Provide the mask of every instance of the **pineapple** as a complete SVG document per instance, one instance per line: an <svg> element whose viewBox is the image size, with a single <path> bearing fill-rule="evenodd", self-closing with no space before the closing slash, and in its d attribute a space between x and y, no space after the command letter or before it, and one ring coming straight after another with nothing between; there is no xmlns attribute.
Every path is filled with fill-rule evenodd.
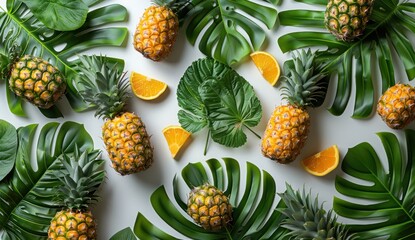
<svg viewBox="0 0 415 240"><path fill-rule="evenodd" d="M150 137L147 132L145 126L140 117L133 113L125 111L126 100L131 96L127 92L129 85L129 81L116 65L111 65L106 57L88 56L81 57L82 66L80 66L82 73L77 84L81 97L92 107L97 107L96 116L104 118L105 122L102 128L102 137L114 169L122 175L126 175L143 171L149 168L153 161L153 149L150 142Z"/></svg>
<svg viewBox="0 0 415 240"><path fill-rule="evenodd" d="M281 211L287 217L283 222L281 226L291 231L287 234L291 237L288 239L311 239L315 240L320 239L325 239L329 240L333 239L340 240L349 240L356 239L354 235L349 233L347 229L337 222L337 218L330 209L327 213L318 202L317 197L313 202L310 193L306 194L304 189L301 194L299 191L294 191L290 185L286 184L287 190L283 193L279 195L287 207Z"/></svg>
<svg viewBox="0 0 415 240"><path fill-rule="evenodd" d="M415 88L407 84L398 83L386 90L379 100L377 106L377 112L381 117L384 122L392 129L402 129L412 121L415 119Z"/></svg>
<svg viewBox="0 0 415 240"><path fill-rule="evenodd" d="M326 8L325 15L325 25L328 30L339 40L349 42L362 35L367 25L371 13L373 8L373 4L374 0L329 0Z"/></svg>
<svg viewBox="0 0 415 240"><path fill-rule="evenodd" d="M187 204L187 212L192 218L198 224L207 230L218 231L226 227L231 223L232 219L232 207L229 202L229 198L220 190L207 183L203 185L196 187L190 192Z"/></svg>
<svg viewBox="0 0 415 240"><path fill-rule="evenodd" d="M292 163L299 154L307 139L310 126L310 117L306 107L315 107L319 100L325 97L325 87L323 87L325 74L320 72L321 65L315 63L315 53L309 51L302 50L298 57L293 56L294 65L288 67L287 75L284 77L286 84L282 92L283 97L288 103L283 105L277 106L273 112L271 117L268 122L267 126L262 139L261 148L263 155L282 164Z"/></svg>
<svg viewBox="0 0 415 240"><path fill-rule="evenodd" d="M139 23L136 28L133 45L136 50L143 54L143 56L154 61L160 61L164 59L169 55L176 40L179 30L179 20L176 12L180 4L176 4L176 0L154 0L153 5L147 8L141 18Z"/></svg>
<svg viewBox="0 0 415 240"><path fill-rule="evenodd" d="M48 230L48 240L63 239L70 239L75 240L80 239L90 240L97 239L96 228L96 223L88 205L98 197L94 194L105 178L105 173L102 169L103 164L103 160L97 159L99 152L97 151L89 153L84 151L81 155L78 150L72 155L64 154L61 160L63 164L63 170L55 175L60 180L62 185L57 188L56 198L59 204L63 204L66 208L60 211L52 218L50 226Z"/></svg>
<svg viewBox="0 0 415 240"><path fill-rule="evenodd" d="M29 102L40 108L46 109L52 106L65 94L66 88L66 83L63 74L54 66L42 58L29 55L20 56L19 50L17 46L8 47L6 42L6 48L9 52L8 56L0 54L1 78L5 80L8 79L10 89L18 96L23 98Z"/></svg>

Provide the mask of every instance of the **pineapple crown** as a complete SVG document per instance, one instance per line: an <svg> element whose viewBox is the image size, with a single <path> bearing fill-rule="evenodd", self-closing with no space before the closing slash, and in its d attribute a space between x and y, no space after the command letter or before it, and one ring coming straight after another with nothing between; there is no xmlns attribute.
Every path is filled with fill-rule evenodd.
<svg viewBox="0 0 415 240"><path fill-rule="evenodd" d="M356 239L353 235L349 234L347 229L342 225L337 222L337 217L334 215L332 209L327 212L323 209L323 204L319 205L317 196L313 201L310 193L306 193L304 187L302 192L298 191L294 191L290 185L286 183L286 192L279 194L287 207L281 211L287 218L283 221L282 226L290 231L288 234L294 239L309 239L318 240L326 239L349 240Z"/></svg>
<svg viewBox="0 0 415 240"><path fill-rule="evenodd" d="M130 96L128 92L129 82L122 70L115 63L110 63L108 57L92 55L94 56L80 56L81 65L79 67L81 72L78 76L77 87L84 101L91 107L96 107L96 111L95 116L111 119L123 112L127 101Z"/></svg>
<svg viewBox="0 0 415 240"><path fill-rule="evenodd" d="M61 159L60 159L63 166L63 170L59 171L55 174L62 184L57 189L56 200L61 203L70 210L77 210L82 211L88 209L89 204L97 199L96 191L105 178L105 173L103 169L104 160L98 158L101 152L97 151L88 152L86 151L80 153L78 148L75 146L75 152L70 154L63 154Z"/></svg>
<svg viewBox="0 0 415 240"><path fill-rule="evenodd" d="M285 85L282 88L282 93L283 99L287 100L291 104L303 107L310 106L315 107L324 100L327 90L325 79L326 73L322 72L323 64L318 64L316 61L316 53L313 53L309 48L306 52L303 48L301 52L297 52L297 55L293 54L292 62L285 62L284 71L287 74L283 77Z"/></svg>
<svg viewBox="0 0 415 240"><path fill-rule="evenodd" d="M182 11L190 5L192 1L190 0L152 0L152 3L158 6L163 6L167 7L172 10L176 14Z"/></svg>

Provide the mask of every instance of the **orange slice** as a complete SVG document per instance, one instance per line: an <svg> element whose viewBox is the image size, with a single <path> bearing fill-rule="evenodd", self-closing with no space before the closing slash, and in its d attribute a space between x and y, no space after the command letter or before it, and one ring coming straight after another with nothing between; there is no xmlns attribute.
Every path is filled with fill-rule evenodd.
<svg viewBox="0 0 415 240"><path fill-rule="evenodd" d="M333 170L338 166L339 162L339 153L337 145L333 145L328 148L320 152L313 155L302 160L301 163L305 170L311 174L317 176L323 176L327 174Z"/></svg>
<svg viewBox="0 0 415 240"><path fill-rule="evenodd" d="M180 126L171 125L163 129L163 134L167 142L172 157L175 158L177 154L190 137L191 133L187 131Z"/></svg>
<svg viewBox="0 0 415 240"><path fill-rule="evenodd" d="M148 77L137 72L132 71L130 78L131 87L134 94L139 98L145 100L152 100L158 98L167 88L167 84L161 81Z"/></svg>
<svg viewBox="0 0 415 240"><path fill-rule="evenodd" d="M275 85L278 80L280 76L280 68L278 63L274 56L266 52L262 51L257 51L252 53L251 52L250 56L252 60L260 72L263 77L272 85Z"/></svg>

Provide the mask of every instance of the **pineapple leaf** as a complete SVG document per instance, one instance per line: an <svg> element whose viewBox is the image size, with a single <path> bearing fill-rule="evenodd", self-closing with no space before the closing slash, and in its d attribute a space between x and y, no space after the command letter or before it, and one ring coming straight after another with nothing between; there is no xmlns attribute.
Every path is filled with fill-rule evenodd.
<svg viewBox="0 0 415 240"><path fill-rule="evenodd" d="M0 120L0 181L2 181L12 170L14 166L15 162L16 153L17 147L17 132L15 128L9 123L3 120Z"/></svg>
<svg viewBox="0 0 415 240"><path fill-rule="evenodd" d="M308 47L322 48L318 57L319 61L323 61L328 63L325 70L332 74L333 79L337 78L337 92L329 110L333 115L342 115L351 99L353 82L355 82L356 89L352 118L366 118L372 115L375 103L376 91L376 86L382 85L382 92L397 82L404 82L406 79L396 79L394 68L403 65L406 71L408 81L415 79L415 49L410 39L415 35L415 18L412 14L415 10L415 4L408 1L388 0L376 0L374 6L370 21L363 36L353 42L349 43L338 41L324 27L324 7L328 0L295 0L306 4L313 5L320 10L309 10L299 9L280 12L279 17L281 25L286 26L301 27L301 30L285 34L278 39L278 43L282 51L286 52ZM381 84L375 84L377 71L380 71ZM322 30L313 30L318 26ZM375 67L371 66L374 62Z"/></svg>
<svg viewBox="0 0 415 240"><path fill-rule="evenodd" d="M187 238L208 240L213 239L277 239L284 240L289 238L286 236L287 230L279 226L285 217L276 209L281 209L285 208L284 202L276 200L276 185L272 176L265 171L262 171L257 167L251 163L247 163L246 170L246 175L241 176L241 168L237 160L229 158L225 158L221 161L214 159L210 159L203 163L201 162L188 164L181 172L181 176L177 175L173 181L174 200L169 196L164 185L160 187L151 195L151 204L161 219L174 229L179 239ZM213 232L205 230L193 222L186 212L186 201L183 195L183 190L189 192L194 186L208 182L214 185L224 191L224 193L230 196L230 201L233 206L233 221L232 226L227 231ZM138 238L143 239L177 239L159 228L140 213L138 213L133 231ZM238 194L241 189L242 197L238 199ZM240 182L243 179L247 179L245 183ZM120 238L114 238L113 240L122 239Z"/></svg>
<svg viewBox="0 0 415 240"><path fill-rule="evenodd" d="M265 0L257 1L247 0L243 1L227 0L190 0L191 7L183 17L187 24L186 31L186 35L189 42L194 46L198 41L199 50L207 56L229 65L237 63L248 56L253 51L259 50L265 41L266 37L266 33L262 26L256 22L264 24L268 29L272 29L276 22L277 18L277 11L274 5L278 4L280 0Z"/></svg>
<svg viewBox="0 0 415 240"><path fill-rule="evenodd" d="M386 153L388 168L384 167L379 157L373 148L369 143L362 143L348 150L342 163L342 169L347 176L342 176L338 175L335 182L335 186L338 192L347 197L347 200L340 197L334 197L333 208L337 214L345 218L357 220L356 224L348 224L349 229L356 234L358 239L413 239L415 235L415 218L414 214L415 198L415 148L415 130L405 129L406 142L406 146L400 146L399 141L397 136L391 133L383 132L378 134Z"/></svg>
<svg viewBox="0 0 415 240"><path fill-rule="evenodd" d="M118 4L113 4L97 8L89 11L87 18L83 26L76 31L66 31L68 32L55 31L48 28L30 12L28 7L19 0L7 0L7 10L0 11L0 48L4 48L3 43L10 38L15 38L21 47L22 54L29 54L41 57L53 64L66 76L66 81L68 86L66 96L72 108L76 111L83 111L89 108L84 103L78 93L74 85L74 79L78 75L77 68L78 59L71 59L75 56L93 48L113 46L122 46L127 38L128 28L122 27L106 26L118 22L127 21L127 10L122 6ZM23 106L23 101L10 91L8 86L5 87L10 111L17 115L22 116L26 116ZM62 115L57 107L50 109L41 111L48 117L60 117ZM84 2L90 6L104 0L90 0ZM116 58L112 61L119 61Z"/></svg>
<svg viewBox="0 0 415 240"><path fill-rule="evenodd" d="M38 125L34 124L18 128L17 132L18 146L15 158L14 157L15 166L10 174L0 182L0 239L29 239L34 240L47 238L47 230L51 220L57 211L61 210L62 205L53 201L55 194L55 189L61 185L60 180L54 175L64 169L59 157L63 153L69 154L75 151L75 148L79 148L79 151L91 151L91 154L96 154L97 151L93 150L94 145L91 137L86 131L82 125L72 122L65 122L61 124L55 122L51 122L43 126L39 133L36 133ZM36 169L33 167L32 162L36 162ZM103 180L104 176L95 176ZM33 155L35 159L31 159Z"/></svg>

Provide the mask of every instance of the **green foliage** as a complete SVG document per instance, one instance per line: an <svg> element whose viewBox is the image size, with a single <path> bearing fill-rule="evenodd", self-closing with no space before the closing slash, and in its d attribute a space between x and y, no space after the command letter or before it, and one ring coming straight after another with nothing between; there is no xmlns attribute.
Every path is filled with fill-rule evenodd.
<svg viewBox="0 0 415 240"><path fill-rule="evenodd" d="M178 104L182 109L178 111L179 122L185 130L195 133L206 127L209 127L209 133L214 141L228 147L239 147L246 143L246 136L242 129L256 126L259 122L262 116L262 110L260 102L256 96L253 87L242 77L235 71L229 67L215 60L209 58L205 58L194 62L185 72L179 83L177 93Z"/></svg>
<svg viewBox="0 0 415 240"><path fill-rule="evenodd" d="M3 120L0 120L0 182L10 173L14 166L16 154L17 146L17 134L16 130L13 125Z"/></svg>
<svg viewBox="0 0 415 240"><path fill-rule="evenodd" d="M351 97L353 81L356 89L353 118L367 118L373 113L376 95L375 89L377 78L381 79L382 92L397 82L403 82L403 79L395 79L395 67L403 65L409 80L415 79L415 51L410 39L415 31L415 18L412 14L415 10L415 4L408 1L388 0L376 0L374 6L370 21L363 36L353 42L349 43L338 41L324 27L324 7L328 0L295 0L308 4L318 5L322 10L289 10L279 13L280 25L301 27L301 29L280 37L278 43L283 52L309 47L319 47L323 48L318 57L319 61L328 63L325 70L332 73L333 79L337 78L337 93L329 111L335 115L342 115ZM321 31L314 30L320 26ZM375 75L380 71L380 76ZM304 30L310 28L309 32Z"/></svg>
<svg viewBox="0 0 415 240"><path fill-rule="evenodd" d="M282 201L276 202L276 187L275 182L271 175L265 171L261 171L257 166L247 162L246 171L246 175L241 175L240 166L237 160L229 158L224 158L222 162L216 159L211 159L202 164L201 162L188 164L181 172L181 177L177 175L173 182L173 193L168 195L165 186L160 187L151 195L151 203L154 209L164 222L165 222L175 230L180 239L186 238L207 240L230 239L287 239L285 235L287 231L279 226L284 218L279 210L285 207ZM187 207L186 202L183 198L183 192L190 192L194 186L199 186L207 182L224 191L224 193L230 197L230 202L233 206L233 218L232 227L226 231L218 232L212 232L204 229L193 222L186 212ZM139 212L133 230L136 236L141 239L178 239L158 228ZM245 183L241 183L241 179L246 179ZM185 189L183 189L183 181L185 184Z"/></svg>
<svg viewBox="0 0 415 240"><path fill-rule="evenodd" d="M61 31L68 31L75 30L81 27L85 22L89 9L87 5L81 0L73 0L69 1L63 0L20 0L24 3L29 7L35 17L41 21L45 26L51 29Z"/></svg>
<svg viewBox="0 0 415 240"><path fill-rule="evenodd" d="M62 153L72 154L77 148L80 152L90 151L90 155L95 155L99 152L93 149L94 145L92 139L82 125L72 122L66 122L62 124L52 122L45 125L38 134L37 140L35 137L37 127L36 123L25 127L21 127L17 130L18 146L15 158L15 167L8 177L0 181L0 239L29 239L33 240L46 238L49 225L52 218L63 206L53 201L55 194L55 188L61 185L61 182L56 178L55 173L63 168L61 161L59 160ZM32 165L32 161L36 163L36 168Z"/></svg>
<svg viewBox="0 0 415 240"><path fill-rule="evenodd" d="M128 227L120 231L111 237L110 240L135 240L137 239L132 230L130 227Z"/></svg>
<svg viewBox="0 0 415 240"><path fill-rule="evenodd" d="M186 9L187 14L180 18L185 18L187 23L186 34L188 41L194 46L198 40L198 46L201 52L207 56L229 65L239 62L246 57L253 51L260 49L266 39L266 33L262 26L258 23L264 24L269 29L273 28L277 19L277 10L271 4L277 5L280 0L262 0L258 1L246 0L242 1L232 0L190 0L190 7Z"/></svg>
<svg viewBox="0 0 415 240"><path fill-rule="evenodd" d="M337 176L335 184L337 191L347 197L347 199L343 199L339 197L334 198L333 207L337 214L350 219L358 220L357 223L348 225L351 231L356 233L358 239L393 239L414 239L415 233L415 130L405 129L406 142L406 146L400 146L398 138L394 134L384 132L378 134L386 153L388 169L385 169L379 157L371 145L365 142L357 145L348 151L342 163L342 169L348 176Z"/></svg>
<svg viewBox="0 0 415 240"><path fill-rule="evenodd" d="M76 55L93 48L123 45L127 36L128 30L124 27L106 26L114 23L127 20L127 10L122 6L118 4L114 4L101 7L89 11L87 18L83 26L76 31L68 31L64 32L51 30L47 27L33 15L25 4L17 0L7 0L7 11L0 12L0 43L4 43L8 39L12 38L21 46L22 54L29 54L44 58L57 67L65 75L68 86L66 96L72 108L76 111L82 111L88 109L74 87L74 79L77 74L77 59L71 59ZM25 112L23 108L23 101L10 91L7 85L6 90L9 108L15 114L21 116L25 116ZM41 110L43 114L48 117L60 117L62 115L56 106L46 110ZM103 0L90 0L84 1L89 7ZM0 44L0 48L4 48L3 44Z"/></svg>

